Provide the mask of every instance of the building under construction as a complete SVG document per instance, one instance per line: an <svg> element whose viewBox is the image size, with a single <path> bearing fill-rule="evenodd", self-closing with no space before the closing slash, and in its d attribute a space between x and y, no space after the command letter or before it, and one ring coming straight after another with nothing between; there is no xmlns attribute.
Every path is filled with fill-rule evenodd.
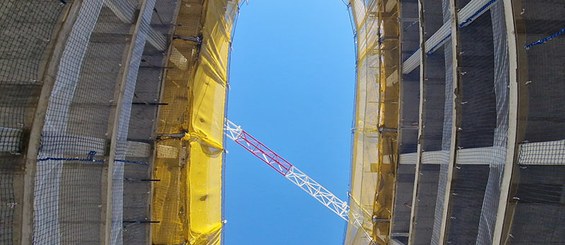
<svg viewBox="0 0 565 245"><path fill-rule="evenodd" d="M228 91L228 70L233 26L239 10L239 0L0 0L0 244L222 244L222 178L226 95ZM349 220L344 244L565 244L565 68L565 0L351 0L348 5L355 32L357 76L350 194L344 220Z"/></svg>

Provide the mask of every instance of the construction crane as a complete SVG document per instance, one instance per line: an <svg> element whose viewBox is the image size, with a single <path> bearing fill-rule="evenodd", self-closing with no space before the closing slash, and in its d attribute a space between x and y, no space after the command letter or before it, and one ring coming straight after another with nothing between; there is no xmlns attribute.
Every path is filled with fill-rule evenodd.
<svg viewBox="0 0 565 245"><path fill-rule="evenodd" d="M351 223L358 228L362 228L363 220L363 211L352 211L350 216L351 210L347 202L343 201L313 179L303 172L255 138L244 130L238 125L227 119L224 126L224 132L226 136L241 146L268 165L288 180L296 185L344 220ZM368 237L367 231L364 231Z"/></svg>

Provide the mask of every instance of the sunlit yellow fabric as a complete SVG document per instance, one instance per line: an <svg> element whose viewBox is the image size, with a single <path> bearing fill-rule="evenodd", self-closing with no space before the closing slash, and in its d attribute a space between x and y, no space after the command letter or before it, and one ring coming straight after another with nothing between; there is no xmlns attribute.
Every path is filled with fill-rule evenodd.
<svg viewBox="0 0 565 245"><path fill-rule="evenodd" d="M186 225L183 216L184 205L179 201L187 198L186 185L184 185L182 180L187 178L187 172L185 168L179 164L178 154L175 158L160 159L156 159L155 164L155 168L153 174L153 178L161 180L154 185L153 193L152 220L161 222L151 226L153 244L180 244L186 241ZM179 144L174 146L181 148Z"/></svg>
<svg viewBox="0 0 565 245"><path fill-rule="evenodd" d="M203 136L202 140L209 144L218 146L221 144L223 137L224 108L226 95L227 71L230 36L231 25L227 25L224 18L226 7L226 1L209 0L206 5L205 24L202 31L203 41L200 52L200 57L198 66L195 77L192 84L192 95L191 126L191 131Z"/></svg>
<svg viewBox="0 0 565 245"><path fill-rule="evenodd" d="M208 154L207 150L198 142L190 142L190 163L188 173L188 181L189 195L186 201L189 208L189 241L193 244L219 244L219 234L222 227L222 200L221 196L222 186L222 158L221 153L215 156Z"/></svg>
<svg viewBox="0 0 565 245"><path fill-rule="evenodd" d="M195 136L198 140L190 142L188 187L189 191L188 203L189 211L189 243L194 244L220 244L222 225L222 155L223 127L225 112L228 59L230 48L231 23L225 19L227 6L227 1L215 0L210 0L205 3L204 25L202 31L203 41L200 51L199 63L191 87L191 100L189 132L191 136Z"/></svg>
<svg viewBox="0 0 565 245"><path fill-rule="evenodd" d="M155 160L154 178L160 179L154 186L152 219L161 222L152 226L152 244L173 244L216 245L221 244L222 223L222 185L223 131L228 75L228 59L233 21L238 8L238 1L207 0L200 6L181 3L181 12L185 11L178 21L179 26L196 25L203 23L199 33L189 32L198 29L192 27L176 31L183 35L201 35L203 41L199 49L177 40L172 45L176 47L169 62L178 67L169 70L166 78L164 92L167 96L170 110L164 110L159 114L160 124L159 131L171 134L185 132L183 137L163 139L157 153L160 157ZM188 66L178 66L178 61L186 58ZM182 9L189 7L203 10L197 13ZM202 16L200 21L194 22L195 16ZM170 150L172 146L177 148L178 152ZM196 52L198 56L190 56Z"/></svg>

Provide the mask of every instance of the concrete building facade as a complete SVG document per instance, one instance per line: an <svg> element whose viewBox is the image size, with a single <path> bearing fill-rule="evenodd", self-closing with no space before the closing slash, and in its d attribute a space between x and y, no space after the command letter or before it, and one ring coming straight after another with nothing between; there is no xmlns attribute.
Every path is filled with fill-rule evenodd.
<svg viewBox="0 0 565 245"><path fill-rule="evenodd" d="M233 25L240 1L204 0L0 0L0 244L222 244L222 195L223 127L228 78L228 61ZM350 201L351 212L364 214L362 227L348 225L344 244L565 244L565 21L565 0L351 0L348 4L355 32L357 55L357 77Z"/></svg>
<svg viewBox="0 0 565 245"><path fill-rule="evenodd" d="M349 2L357 31L358 67L357 114L354 149L365 148L354 152L351 203L359 199L363 209L372 211L372 217L366 217L364 232L372 234L372 242L382 244L565 244L564 216L565 148L563 103L565 99L563 73L565 1L497 0L400 0L360 1ZM361 232L349 226L346 241L352 244L372 243Z"/></svg>

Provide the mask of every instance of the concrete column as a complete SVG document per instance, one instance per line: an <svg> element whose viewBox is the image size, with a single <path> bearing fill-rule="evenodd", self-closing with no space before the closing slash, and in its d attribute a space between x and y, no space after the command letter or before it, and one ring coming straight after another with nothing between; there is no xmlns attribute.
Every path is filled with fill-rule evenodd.
<svg viewBox="0 0 565 245"><path fill-rule="evenodd" d="M443 210L441 220L441 224L439 236L439 244L446 244L448 235L447 233L449 227L451 207L450 208L451 192L457 156L457 144L458 129L460 126L460 109L461 109L459 88L460 84L459 63L459 25L457 7L457 0L450 0L451 29L452 45L452 53L453 93L454 93L452 102L453 106L452 114L451 137L450 151L447 174L446 190L444 194L443 203Z"/></svg>
<svg viewBox="0 0 565 245"><path fill-rule="evenodd" d="M508 136L506 159L500 188L500 192L496 223L495 224L493 236L493 244L506 244L506 239L510 230L514 207L516 207L510 204L512 187L517 180L516 176L517 172L517 156L518 142L522 141L524 135L518 133L520 129L519 120L520 111L519 98L520 89L519 78L526 76L526 68L520 67L519 62L519 50L524 50L517 46L519 36L516 33L514 12L514 8L521 10L522 8L515 7L519 1L504 0L504 10L508 48L509 76L509 105L508 128ZM523 41L518 43L524 43ZM523 53L522 57L525 57Z"/></svg>
<svg viewBox="0 0 565 245"><path fill-rule="evenodd" d="M414 184L410 218L409 244L414 244L416 239L415 234L416 217L418 210L417 211L419 195L418 195L420 180L420 175L422 164L423 138L423 133L424 117L425 113L424 109L425 89L424 83L425 73L425 43L424 26L423 0L418 0L419 33L420 47L418 51L420 54L420 78L419 84L420 88L419 105L418 140L417 146L416 161Z"/></svg>
<svg viewBox="0 0 565 245"><path fill-rule="evenodd" d="M23 195L23 206L21 232L21 238L20 240L22 245L33 244L34 204L34 192L37 163L37 158L39 151L42 130L44 126L46 113L50 96L54 85L57 72L59 68L59 64L67 40L78 15L82 0L76 0L71 4L67 4L60 17L59 26L55 28L53 36L55 37L52 41L53 45L49 46L50 58L44 66L42 77L43 85L34 116L27 146L25 162L25 169Z"/></svg>
<svg viewBox="0 0 565 245"><path fill-rule="evenodd" d="M155 0L143 0L141 4L140 10L132 30L132 34L129 45L122 63L122 69L116 86L114 98L115 108L110 117L107 136L108 134L110 143L109 156L105 164L103 173L102 198L102 205L101 214L102 218L101 227L101 240L102 244L112 244L112 218L113 194L112 190L113 182L114 162L121 159L117 159L116 154L117 147L119 143L119 133L120 117L123 113L123 106L126 99L126 91L128 79L133 75L137 76L137 72L135 65L139 66L140 60L134 61L134 53L136 50L136 43L140 41L145 44L147 33L140 35L144 31L144 23L148 26L151 20L144 19L145 12L152 12L155 4ZM132 68L136 69L134 72Z"/></svg>

